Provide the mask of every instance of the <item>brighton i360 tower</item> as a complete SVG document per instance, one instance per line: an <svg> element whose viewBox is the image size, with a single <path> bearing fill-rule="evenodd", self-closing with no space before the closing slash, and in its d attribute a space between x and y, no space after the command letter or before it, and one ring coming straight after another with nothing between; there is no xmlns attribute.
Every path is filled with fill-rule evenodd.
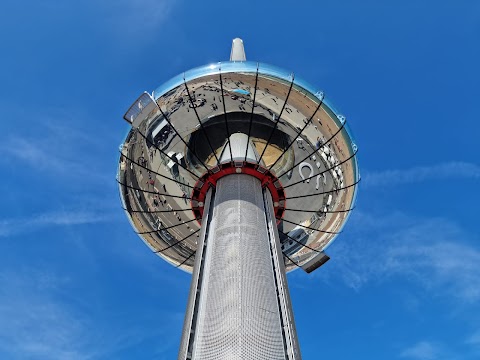
<svg viewBox="0 0 480 360"><path fill-rule="evenodd" d="M234 39L230 60L193 69L171 79L151 94L146 92L137 99L124 116L131 128L122 146L117 178L124 209L133 227L152 251L179 268L193 273L178 360L301 359L285 273L299 267L310 273L330 259L324 251L341 231L354 205L359 175L355 156L357 151L344 117L325 98L323 93L291 73L269 65L247 62L242 40Z"/></svg>

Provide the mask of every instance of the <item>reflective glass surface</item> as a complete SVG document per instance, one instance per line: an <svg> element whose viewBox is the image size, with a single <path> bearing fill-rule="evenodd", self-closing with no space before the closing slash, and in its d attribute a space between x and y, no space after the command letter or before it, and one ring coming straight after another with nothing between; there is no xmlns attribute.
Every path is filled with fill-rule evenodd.
<svg viewBox="0 0 480 360"><path fill-rule="evenodd" d="M277 222L287 270L315 263L341 230L354 206L359 175L356 154L357 149L345 117L331 106L321 90L298 78L291 72L266 64L251 62L221 62L192 69L173 78L155 90L150 100L156 102L156 107L146 106L145 93L128 111L135 114L135 121L121 148L118 177L123 205L132 224L143 240L157 253L171 263L187 271L192 270L201 221L196 220L191 209L192 190L202 175L215 170L223 154L229 151L229 135L240 132L247 135L257 155L257 164L269 169L280 181L286 193L285 213Z"/></svg>

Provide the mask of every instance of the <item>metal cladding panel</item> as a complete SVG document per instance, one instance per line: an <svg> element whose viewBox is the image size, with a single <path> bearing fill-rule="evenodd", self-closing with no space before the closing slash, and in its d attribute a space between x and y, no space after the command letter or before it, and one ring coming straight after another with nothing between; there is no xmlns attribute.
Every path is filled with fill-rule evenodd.
<svg viewBox="0 0 480 360"><path fill-rule="evenodd" d="M207 238L207 246L195 337L193 359L210 360L228 360L247 359L278 360L287 358L283 336L268 234L267 229L262 190L259 179L246 175L240 174L221 178L217 184L212 220Z"/></svg>
<svg viewBox="0 0 480 360"><path fill-rule="evenodd" d="M231 55L230 56L230 61L246 61L246 56L244 48L243 40L239 38L235 38L232 43Z"/></svg>
<svg viewBox="0 0 480 360"><path fill-rule="evenodd" d="M178 359L181 360L191 358L190 351L193 333L195 329L196 316L195 312L198 295L199 286L201 282L203 256L204 252L204 241L206 233L206 226L202 226L201 233L199 240L197 254L195 261L194 269L192 276L188 302L184 320L183 331L179 351ZM206 201L204 223L207 224L209 220L210 207L212 196L212 190L210 190L207 195Z"/></svg>
<svg viewBox="0 0 480 360"><path fill-rule="evenodd" d="M273 206L270 194L266 191L265 196L265 208L267 215L268 223L268 227L271 234L270 238L272 249L273 260L275 265L277 280L276 284L284 329L284 334L289 360L301 360L301 356L291 302L288 287L283 256L280 246L278 230L275 224L274 217L272 212Z"/></svg>
<svg viewBox="0 0 480 360"><path fill-rule="evenodd" d="M258 161L258 154L256 154L255 147L247 135L242 133L235 133L230 136L229 141L224 147L220 161L221 163L226 161L241 159L241 160ZM231 152L232 160L230 157L230 150Z"/></svg>

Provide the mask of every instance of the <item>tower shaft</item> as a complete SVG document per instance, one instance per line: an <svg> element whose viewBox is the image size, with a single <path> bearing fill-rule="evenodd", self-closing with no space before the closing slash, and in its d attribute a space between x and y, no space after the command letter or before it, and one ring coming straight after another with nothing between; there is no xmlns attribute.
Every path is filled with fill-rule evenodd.
<svg viewBox="0 0 480 360"><path fill-rule="evenodd" d="M268 65L247 61L242 39L236 38L232 43L230 61L196 68L172 79L151 93L145 91L127 111L123 118L132 126L122 145L117 177L123 207L135 231L154 252L173 265L193 273L178 360L301 360L285 272L300 267L310 274L329 259L324 251L341 231L355 203L359 173L356 159L357 147L346 124L346 118L325 101L324 94L289 72Z"/></svg>
<svg viewBox="0 0 480 360"><path fill-rule="evenodd" d="M181 360L191 359L195 360L264 359L286 360L300 359L296 334L286 280L283 259L279 250L280 245L269 191L263 190L259 180L251 176L243 174L235 174L219 179L215 190L210 190L202 228L202 234L197 252L196 260L179 356Z"/></svg>

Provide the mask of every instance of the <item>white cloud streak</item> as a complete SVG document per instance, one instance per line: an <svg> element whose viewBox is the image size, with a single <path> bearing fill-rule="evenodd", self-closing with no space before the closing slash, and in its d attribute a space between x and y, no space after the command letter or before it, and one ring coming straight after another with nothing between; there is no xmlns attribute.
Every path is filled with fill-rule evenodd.
<svg viewBox="0 0 480 360"><path fill-rule="evenodd" d="M2 320L0 326L0 353L11 359L41 359L86 360L91 358L91 354L82 350L87 348L88 342L83 334L87 326L86 319L79 315L74 313L48 294L66 281L51 275L34 271L30 271L28 275L24 276L17 273L7 272L0 273L0 316ZM44 280L48 277L47 286Z"/></svg>
<svg viewBox="0 0 480 360"><path fill-rule="evenodd" d="M433 360L438 359L442 352L439 346L430 342L426 341L421 341L412 346L407 348L400 353L400 357L405 358L419 360Z"/></svg>
<svg viewBox="0 0 480 360"><path fill-rule="evenodd" d="M68 226L97 223L111 221L115 216L111 213L103 213L91 211L79 210L70 210L66 211L59 211L36 214L33 214L27 217L21 218L0 219L0 237L6 237L34 231L45 227L62 226Z"/></svg>
<svg viewBox="0 0 480 360"><path fill-rule="evenodd" d="M82 179L82 184L91 183L109 183L113 184L112 175L101 171L102 167L99 163L100 159L95 158L97 151L102 145L91 136L75 128L66 126L46 119L42 124L42 135L12 134L0 142L0 150L4 155L0 161L9 163L15 166L24 166L28 170L40 171L47 176L54 177L58 180L75 180ZM92 172L92 168L97 169Z"/></svg>
<svg viewBox="0 0 480 360"><path fill-rule="evenodd" d="M467 338L466 343L475 347L478 347L480 350L480 330L477 331Z"/></svg>
<svg viewBox="0 0 480 360"><path fill-rule="evenodd" d="M108 3L108 7L103 9L106 12L105 21L113 27L117 33L122 34L124 41L126 35L135 36L136 40L134 46L142 43L144 39L150 37L149 32L159 29L165 22L171 14L172 10L177 2L170 0L140 0L136 1L132 0L121 0L113 3ZM142 36L138 35L143 32Z"/></svg>
<svg viewBox="0 0 480 360"><path fill-rule="evenodd" d="M357 290L369 282L379 282L398 277L410 279L434 295L445 295L466 303L474 303L480 300L480 251L473 236L469 234L447 219L413 219L399 213L384 217L357 212L352 217L352 233L344 237L342 241L332 247L329 253L333 259L329 273L333 276L340 276L347 286Z"/></svg>
<svg viewBox="0 0 480 360"><path fill-rule="evenodd" d="M421 245L395 245L387 252L384 267L387 273L400 275L402 272L415 278L426 286L426 288L439 291L444 290L448 291L450 295L472 303L480 299L480 269L478 265L480 262L480 251L471 246L463 244L458 244L453 241L441 241L437 243Z"/></svg>
<svg viewBox="0 0 480 360"><path fill-rule="evenodd" d="M94 315L104 306L99 298L97 304L82 303L82 307L71 301L72 295L64 296L70 287L76 288L75 279L58 276L51 272L34 268L17 269L13 271L7 270L0 271L0 358L15 360L29 359L34 360L81 360L117 358L119 353L131 347L139 347L146 342L151 343L163 339L157 350L160 355L176 343L176 336L168 333L151 318L151 311L145 319L116 318L106 314L102 319ZM165 322L179 321L178 314L161 313Z"/></svg>
<svg viewBox="0 0 480 360"><path fill-rule="evenodd" d="M398 169L375 172L367 172L362 175L362 186L369 187L383 187L423 182L429 180L439 180L457 178L473 179L476 180L480 179L480 165L464 162L451 162L442 164L430 166L420 166L407 169Z"/></svg>

